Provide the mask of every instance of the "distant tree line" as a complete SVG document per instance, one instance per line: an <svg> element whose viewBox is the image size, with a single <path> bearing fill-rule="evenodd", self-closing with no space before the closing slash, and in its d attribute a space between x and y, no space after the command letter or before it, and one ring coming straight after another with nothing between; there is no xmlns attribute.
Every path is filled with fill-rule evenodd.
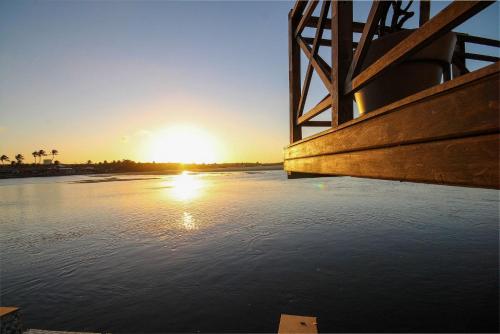
<svg viewBox="0 0 500 334"><path fill-rule="evenodd" d="M50 153L47 153L45 150L41 149L31 153L31 154L34 158L34 164L36 164L37 162L37 158L39 158L38 163L42 163L42 158L46 156L51 155L52 157L52 162L54 162L55 156L59 154L59 151L56 149L52 149ZM20 154L15 155L14 160L11 161L9 157L4 154L0 156L0 160L2 164L2 165L6 162L12 161L10 162L13 166L14 164L21 165L25 159L24 155Z"/></svg>

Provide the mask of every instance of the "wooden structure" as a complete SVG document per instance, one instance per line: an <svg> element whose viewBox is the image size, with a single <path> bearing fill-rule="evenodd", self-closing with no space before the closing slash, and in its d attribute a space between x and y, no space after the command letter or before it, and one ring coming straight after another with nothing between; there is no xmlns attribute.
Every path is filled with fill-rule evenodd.
<svg viewBox="0 0 500 334"><path fill-rule="evenodd" d="M20 322L19 308L15 307L0 307L0 334L23 334L21 320Z"/></svg>
<svg viewBox="0 0 500 334"><path fill-rule="evenodd" d="M361 65L380 24L386 2L373 1L366 23L353 21L353 3L346 1L297 1L289 14L290 143L284 151L284 167L290 178L317 175L339 175L492 188L500 188L499 173L500 126L499 119L499 75L500 65L497 57L467 52L467 45L471 43L499 47L499 41L457 32L457 42L451 64L443 74L442 83L409 96L354 119L353 114L353 94L392 67L400 63L484 9L492 3L487 1L454 1L434 16L430 18L430 1L420 0L419 5L419 26L405 39L363 70ZM304 110L313 71L317 73L329 94L308 111ZM470 73L466 65L466 59L480 60L494 63ZM302 137L302 127L328 127L328 129L306 138ZM327 110L331 110L331 121L316 121L312 119ZM301 52L305 55L308 65L301 85ZM323 59L318 52L320 46L329 47L330 59ZM315 29L314 37L303 36L306 27ZM331 39L323 39L323 31L331 30ZM358 42L353 42L353 33L362 33ZM320 5L319 17L312 15Z"/></svg>
<svg viewBox="0 0 500 334"><path fill-rule="evenodd" d="M312 317L302 316L293 315L281 314L278 332L278 334L297 334L301 333L306 334L314 334L318 333L317 326L317 321L316 317Z"/></svg>

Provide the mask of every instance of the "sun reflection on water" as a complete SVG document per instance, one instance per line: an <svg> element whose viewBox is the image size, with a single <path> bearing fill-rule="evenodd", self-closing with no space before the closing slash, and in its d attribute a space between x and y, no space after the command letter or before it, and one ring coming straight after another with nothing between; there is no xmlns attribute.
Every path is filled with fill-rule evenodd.
<svg viewBox="0 0 500 334"><path fill-rule="evenodd" d="M183 173L174 177L172 184L171 193L175 199L182 201L188 201L200 196L205 185L205 182L199 177L188 172L183 172Z"/></svg>
<svg viewBox="0 0 500 334"><path fill-rule="evenodd" d="M182 227L186 230L194 230L198 229L198 226L196 225L196 221L193 216L189 213L188 212L184 212L183 214L181 224L182 222Z"/></svg>

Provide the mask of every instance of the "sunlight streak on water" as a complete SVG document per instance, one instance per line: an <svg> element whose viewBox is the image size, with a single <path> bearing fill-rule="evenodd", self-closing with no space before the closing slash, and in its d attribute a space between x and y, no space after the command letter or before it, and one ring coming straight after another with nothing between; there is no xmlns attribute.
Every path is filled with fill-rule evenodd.
<svg viewBox="0 0 500 334"><path fill-rule="evenodd" d="M194 230L198 229L198 227L194 218L190 213L186 212L184 212L182 218L182 227L186 230L191 231L189 230Z"/></svg>
<svg viewBox="0 0 500 334"><path fill-rule="evenodd" d="M179 201L188 202L197 198L201 196L203 192L206 185L206 181L201 176L189 173L185 171L181 174L174 177L171 184L172 188L168 189L170 194L175 200Z"/></svg>

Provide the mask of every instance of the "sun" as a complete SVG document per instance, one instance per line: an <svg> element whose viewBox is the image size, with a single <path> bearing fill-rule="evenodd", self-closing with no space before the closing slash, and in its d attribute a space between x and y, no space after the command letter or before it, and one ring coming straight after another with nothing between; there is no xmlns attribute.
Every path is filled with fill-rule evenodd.
<svg viewBox="0 0 500 334"><path fill-rule="evenodd" d="M149 155L151 161L160 162L195 163L213 163L217 161L218 155L217 143L214 137L202 130L192 125L173 125L157 132L151 136L150 149Z"/></svg>

